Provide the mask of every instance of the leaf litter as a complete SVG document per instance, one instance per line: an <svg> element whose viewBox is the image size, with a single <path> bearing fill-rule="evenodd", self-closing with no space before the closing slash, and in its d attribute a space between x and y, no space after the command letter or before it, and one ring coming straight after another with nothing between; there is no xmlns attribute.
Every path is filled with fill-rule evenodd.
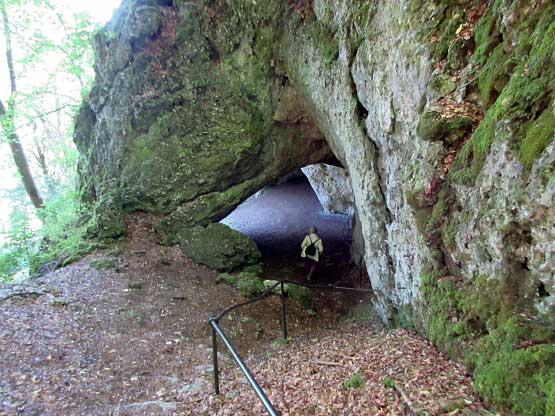
<svg viewBox="0 0 555 416"><path fill-rule="evenodd" d="M216 273L183 258L178 248L159 247L147 219L137 215L129 225L131 238L116 252L102 251L14 290L37 296L11 296L4 287L0 310L0 415L261 415L265 413L243 376L220 345L220 358L222 395L214 396L212 389L212 362L208 318L229 305L245 299L227 285L215 285ZM283 415L403 415L409 412L405 402L396 390L383 383L387 376L405 392L415 406L431 415L447 414L456 415L488 414L472 387L472 380L461 365L454 363L423 338L408 330L385 331L375 315L359 319L345 319L345 312L362 300L349 295L318 291L314 293L317 313L305 310L291 299L287 300L289 331L293 338L287 344L280 340L280 299L272 297L230 314L223 326L271 400ZM114 257L115 268L94 270L88 263L102 257Z"/></svg>

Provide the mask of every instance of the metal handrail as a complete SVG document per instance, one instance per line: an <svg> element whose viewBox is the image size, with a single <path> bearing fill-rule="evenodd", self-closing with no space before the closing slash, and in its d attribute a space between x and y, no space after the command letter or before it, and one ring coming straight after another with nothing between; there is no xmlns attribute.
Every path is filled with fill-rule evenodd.
<svg viewBox="0 0 555 416"><path fill-rule="evenodd" d="M288 340L287 322L284 284L293 284L309 288L320 289L331 289L370 292L373 290L336 286L331 284L325 285L319 285L309 284L288 280L278 281L257 297L248 301L233 305L225 309L215 317L209 319L212 332L212 346L213 360L214 386L215 394L220 394L218 357L217 348L217 336L221 336L220 337L236 362L239 367L243 372L268 413L272 416L279 416L279 414L273 406L261 387L257 382L247 366L233 346L219 325L219 321L226 315L235 309L258 301L274 293L274 289L280 284L280 294L282 306L282 321L283 339Z"/></svg>
<svg viewBox="0 0 555 416"><path fill-rule="evenodd" d="M242 359L218 324L216 320L210 318L210 322L212 329L213 355L214 369L215 393L219 395L219 384L218 367L216 334L220 336L225 345L232 355L237 364L243 372L257 395L268 412L272 416L279 416L279 414L274 407Z"/></svg>

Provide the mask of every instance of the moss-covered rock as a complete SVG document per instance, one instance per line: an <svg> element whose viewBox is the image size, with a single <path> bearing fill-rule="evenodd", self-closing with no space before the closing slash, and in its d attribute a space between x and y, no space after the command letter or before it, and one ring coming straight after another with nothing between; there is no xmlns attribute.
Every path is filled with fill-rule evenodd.
<svg viewBox="0 0 555 416"><path fill-rule="evenodd" d="M461 139L471 131L473 127L473 122L468 116L455 116L449 119L440 116L438 112L432 110L425 112L421 117L417 129L417 133L423 140L438 140L449 144L453 144Z"/></svg>
<svg viewBox="0 0 555 416"><path fill-rule="evenodd" d="M97 269L101 269L114 268L116 264L114 259L110 258L101 257L90 261L89 266L92 268Z"/></svg>
<svg viewBox="0 0 555 416"><path fill-rule="evenodd" d="M472 358L475 363L475 384L488 400L512 409L515 414L538 416L550 414L555 410L555 344L551 343L545 338L539 345L533 345L534 341L525 341L529 336L529 328L519 323L518 318L513 317L480 340L473 352Z"/></svg>
<svg viewBox="0 0 555 416"><path fill-rule="evenodd" d="M258 274L247 272L241 272L237 273L221 273L217 278L217 283L225 283L234 287L240 291L243 296L248 297L255 297L263 293L266 289L265 281L260 278Z"/></svg>
<svg viewBox="0 0 555 416"><path fill-rule="evenodd" d="M553 412L552 335L545 332L555 324L554 265L554 181L555 5L549 1L494 0L490 2L433 0L400 1L288 2L273 0L186 1L126 0L109 25L96 38L97 80L79 115L75 138L81 157L81 186L98 219L94 232L101 236L120 235L124 230L123 214L140 210L158 218L157 227L164 243L180 242L191 257L225 271L258 259L249 244L235 241L229 247L218 240L225 231L210 228L249 195L277 177L330 155L322 134L349 172L355 196L358 225L378 311L384 320L417 327L445 351L466 362L475 372L477 388L502 411L534 416ZM262 291L259 278L248 273L221 277L248 295Z"/></svg>
<svg viewBox="0 0 555 416"><path fill-rule="evenodd" d="M293 120L276 124L273 115L282 100L281 93L291 88L285 83L274 83L273 57L280 18L288 11L283 3L273 1L249 2L167 2L153 1L124 1L112 20L96 37L96 81L78 116L75 134L75 141L83 159L80 165L81 187L88 203L103 206L96 212L98 226L91 230L101 237L118 236L124 232L122 214L139 210L162 218L160 229L165 242L175 241L171 231L177 227L205 225L219 220L252 193L272 180L300 167L309 159L327 158L329 150L308 119L300 101L289 110L297 115Z"/></svg>
<svg viewBox="0 0 555 416"><path fill-rule="evenodd" d="M298 302L302 306L307 309L311 309L313 306L313 299L312 292L309 288L299 285L286 283L282 286L284 286L284 291L286 295ZM264 287L269 288L277 283L277 281L271 280L264 280ZM281 287L277 286L274 290L274 294L281 295Z"/></svg>
<svg viewBox="0 0 555 416"><path fill-rule="evenodd" d="M254 265L260 261L261 255L255 243L248 237L234 230L223 224L216 223L205 227L197 227L181 229L178 233L178 240L182 251L196 263L206 265L211 268L221 271L234 271L240 269L245 266Z"/></svg>

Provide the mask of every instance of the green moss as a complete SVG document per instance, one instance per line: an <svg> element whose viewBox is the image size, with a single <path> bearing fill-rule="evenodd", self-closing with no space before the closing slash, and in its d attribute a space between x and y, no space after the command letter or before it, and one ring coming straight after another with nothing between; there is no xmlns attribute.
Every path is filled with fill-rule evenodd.
<svg viewBox="0 0 555 416"><path fill-rule="evenodd" d="M262 274L263 270L262 265L260 264L253 264L251 265L245 266L242 270L242 272L256 274L254 275L259 276Z"/></svg>
<svg viewBox="0 0 555 416"><path fill-rule="evenodd" d="M238 289L243 296L252 298L257 296L266 290L263 280L259 278L256 274L252 273L241 272L232 274L226 273L219 274L216 280L217 283L226 283Z"/></svg>
<svg viewBox="0 0 555 416"><path fill-rule="evenodd" d="M422 291L426 304L427 331L429 338L452 356L461 358L466 355L463 342L469 339L469 330L466 322L460 318L465 314L461 307L461 303L464 298L464 293L449 276L440 279L437 275L431 274L422 275Z"/></svg>
<svg viewBox="0 0 555 416"><path fill-rule="evenodd" d="M395 313L393 317L393 325L404 328L414 329L415 327L413 321L410 317L412 313L411 309L411 305L403 305L397 309L396 309Z"/></svg>
<svg viewBox="0 0 555 416"><path fill-rule="evenodd" d="M487 59L493 50L500 42L500 35L496 28L498 17L495 7L488 7L486 11L479 21L478 21L473 30L473 35L476 46L474 57L475 61L481 65L484 65Z"/></svg>
<svg viewBox="0 0 555 416"><path fill-rule="evenodd" d="M288 295L289 296L294 299L306 309L311 309L313 306L313 299L311 290L305 287L299 285L289 284L285 284L285 290Z"/></svg>
<svg viewBox="0 0 555 416"><path fill-rule="evenodd" d="M481 276L466 284L458 283L449 276L439 278L437 274L422 275L423 293L426 304L427 331L430 339L451 355L465 360L468 367L474 371L476 387L488 401L497 405L500 409L527 416L536 416L548 414L547 410L553 407L555 393L553 379L555 372L555 332L541 323L522 321L522 317L516 311L525 309L526 299L530 299L531 293L519 276L499 280Z"/></svg>
<svg viewBox="0 0 555 416"><path fill-rule="evenodd" d="M265 291L264 281L256 275L252 273L240 273L237 277L237 281L236 286L243 296L248 297L254 297L260 294Z"/></svg>
<svg viewBox="0 0 555 416"><path fill-rule="evenodd" d="M424 140L439 140L449 144L455 143L461 139L472 130L473 124L472 120L468 117L462 116L457 116L450 119L441 118L436 111L428 111L421 115L417 128L417 134Z"/></svg>
<svg viewBox="0 0 555 416"><path fill-rule="evenodd" d="M448 213L450 208L454 202L454 195L449 187L449 183L445 183L440 190L438 194L437 201L434 205L430 215L427 221L427 231L431 233L437 231L441 226Z"/></svg>
<svg viewBox="0 0 555 416"><path fill-rule="evenodd" d="M555 345L551 344L536 345L525 348L518 348L519 340L526 338L528 329L518 324L517 318L513 317L504 323L478 342L472 354L472 359L475 363L475 385L487 400L495 403L502 408L509 409L514 413L526 416L541 416L549 414L555 403L555 392L553 380L555 380Z"/></svg>
<svg viewBox="0 0 555 416"><path fill-rule="evenodd" d="M516 154L526 166L530 166L549 141L549 130L552 125L552 118L547 114L543 114L553 97L555 89L555 23L552 18L555 11L555 4L545 4L542 9L522 20L512 35L517 41L515 46L511 46L509 54L505 52L508 48L505 42L497 46L486 62L478 81L478 87L483 101L486 106L492 103L474 134L458 154L449 175L456 182L472 185L480 172L496 134L498 123L502 120L511 123L512 133L505 137L500 134L498 140L511 140L511 147L516 149ZM539 119L538 125L531 124L530 120ZM488 14L481 19L495 19ZM501 7L501 3L497 0L496 7ZM483 25L489 26L491 22Z"/></svg>
<svg viewBox="0 0 555 416"><path fill-rule="evenodd" d="M314 45L319 49L325 63L330 64L338 58L339 52L339 47L338 42L335 38L334 33L326 26L316 19L312 19L307 28L307 32L313 41Z"/></svg>
<svg viewBox="0 0 555 416"><path fill-rule="evenodd" d="M437 37L437 41L431 45L431 55L436 61L440 61L446 57L447 57L450 45L455 36L457 29L463 21L463 13L462 9L454 8L452 4L444 4L440 3L437 7L435 22L435 26L431 27L426 34L426 40L429 40L430 32L431 32Z"/></svg>
<svg viewBox="0 0 555 416"><path fill-rule="evenodd" d="M361 373L355 372L351 377L346 380L345 380L343 384L345 388L349 389L353 388L357 389L361 388L365 385L366 381L360 374Z"/></svg>
<svg viewBox="0 0 555 416"><path fill-rule="evenodd" d="M449 249L453 248L456 240L456 236L459 229L459 221L454 219L452 216L446 218L442 227L442 239L445 246Z"/></svg>
<svg viewBox="0 0 555 416"><path fill-rule="evenodd" d="M518 153L521 160L529 169L540 154L553 140L555 136L555 118L552 106L547 107L537 119L529 123L526 129L526 133L519 145Z"/></svg>
<svg viewBox="0 0 555 416"><path fill-rule="evenodd" d="M115 266L115 260L110 258L96 258L98 259L91 260L89 264L90 267L96 269L114 268Z"/></svg>
<svg viewBox="0 0 555 416"><path fill-rule="evenodd" d="M498 45L489 57L485 68L481 70L481 74L477 80L477 85L484 108L488 109L509 81L511 72L510 60L509 56L505 53L503 45Z"/></svg>
<svg viewBox="0 0 555 416"><path fill-rule="evenodd" d="M234 286L237 284L237 275L235 274L225 273L221 273L216 277L216 282L217 284L221 283L225 283Z"/></svg>
<svg viewBox="0 0 555 416"><path fill-rule="evenodd" d="M430 88L435 91L441 96L446 96L455 91L457 85L455 81L454 81L450 75L444 74L439 73L432 77L430 81Z"/></svg>

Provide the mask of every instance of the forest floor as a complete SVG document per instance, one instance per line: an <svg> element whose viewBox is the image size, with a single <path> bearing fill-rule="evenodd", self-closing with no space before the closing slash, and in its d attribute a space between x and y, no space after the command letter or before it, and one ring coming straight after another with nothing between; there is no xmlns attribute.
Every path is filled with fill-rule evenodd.
<svg viewBox="0 0 555 416"><path fill-rule="evenodd" d="M208 317L230 305L244 300L234 289L222 284L216 286L216 273L183 257L179 249L159 246L149 224L138 218L129 225L129 238L116 250L95 253L69 266L22 285L0 288L0 415L263 415L262 407L221 345L221 396L212 395L212 363ZM305 309L288 299L289 343L280 342L280 298L271 297L230 314L222 325L282 415L409 415L409 410L399 391L386 385L395 383L417 407L431 414L467 415L488 414L472 387L472 381L462 366L452 362L424 339L411 331L404 330L386 331L368 306L369 301L361 295L315 291L315 311Z"/></svg>

